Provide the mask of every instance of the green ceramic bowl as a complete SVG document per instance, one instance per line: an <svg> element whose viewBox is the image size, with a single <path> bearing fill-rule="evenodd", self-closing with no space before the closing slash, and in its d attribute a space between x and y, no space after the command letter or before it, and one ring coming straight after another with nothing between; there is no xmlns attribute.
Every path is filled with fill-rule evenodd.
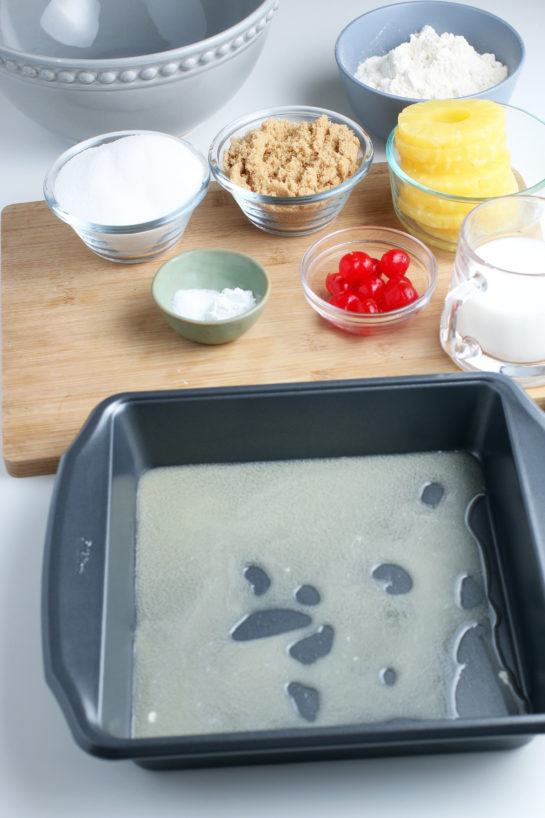
<svg viewBox="0 0 545 818"><path fill-rule="evenodd" d="M159 309L170 326L186 339L205 344L219 344L231 341L243 334L255 323L263 310L270 294L270 279L262 265L248 255L223 249L199 249L184 252L173 257L159 267L152 282L152 295ZM249 310L237 316L220 320L204 321L181 317L173 311L174 294L181 289L211 289L221 291L225 288L237 288L253 291L257 303Z"/></svg>

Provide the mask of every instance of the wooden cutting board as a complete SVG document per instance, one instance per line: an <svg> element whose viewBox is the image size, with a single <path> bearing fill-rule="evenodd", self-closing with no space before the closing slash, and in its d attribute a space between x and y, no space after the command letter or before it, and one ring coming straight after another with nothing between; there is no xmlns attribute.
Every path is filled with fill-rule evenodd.
<svg viewBox="0 0 545 818"><path fill-rule="evenodd" d="M438 341L439 319L450 276L453 254L436 251L441 276L429 307L404 328L374 338L348 335L330 326L306 304L299 279L299 263L304 252L319 234L305 237L274 237L255 228L246 220L230 196L214 183L176 246L159 259L139 264L117 264L100 259L85 247L69 226L58 220L43 202L10 205L2 211L2 397L3 455L10 475L25 476L55 472L59 458L74 438L92 408L103 398L124 391L421 374L457 371ZM149 289L156 268L172 254L198 247L225 247L253 254L268 270L272 279L272 295L262 317L247 334L227 345L203 346L182 339L166 323L154 305ZM353 193L331 230L360 223L400 226L393 211L386 164L375 164L368 176ZM536 402L545 405L545 386L529 391Z"/></svg>

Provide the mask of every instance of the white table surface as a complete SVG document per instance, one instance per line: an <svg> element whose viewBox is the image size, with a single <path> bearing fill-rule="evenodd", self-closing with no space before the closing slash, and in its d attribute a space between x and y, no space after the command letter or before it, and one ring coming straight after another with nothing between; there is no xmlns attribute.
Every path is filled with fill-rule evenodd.
<svg viewBox="0 0 545 818"><path fill-rule="evenodd" d="M545 737L537 737L518 751L330 762L161 773L145 771L129 762L111 762L90 757L75 744L43 677L40 634L40 591L43 539L54 476L14 479L0 466L0 813L7 818L59 818L79 816L260 816L314 816L389 818L396 816L488 816L542 816L545 811ZM233 99L188 137L203 152L221 125L239 115L269 105L302 103L319 105L352 115L338 76L333 54L336 35L348 21L379 4L368 0L282 0L256 68ZM28 120L0 95L0 209L11 203L42 199L42 179L49 165L65 147L61 140ZM511 102L545 118L545 51L543 44L545 5L542 0L480 0L480 5L507 19L522 34L527 50L525 66ZM384 161L384 143L375 142L377 160Z"/></svg>

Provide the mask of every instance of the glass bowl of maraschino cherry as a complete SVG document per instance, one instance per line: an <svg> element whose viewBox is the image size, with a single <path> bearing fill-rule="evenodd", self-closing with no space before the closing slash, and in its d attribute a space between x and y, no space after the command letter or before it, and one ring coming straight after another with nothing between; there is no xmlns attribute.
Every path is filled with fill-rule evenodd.
<svg viewBox="0 0 545 818"><path fill-rule="evenodd" d="M327 235L313 243L303 256L300 269L302 285L306 299L318 314L340 329L355 334L368 335L393 329L409 321L429 303L436 285L438 273L436 260L429 248L413 236L392 228L369 225L362 225L340 229Z"/></svg>

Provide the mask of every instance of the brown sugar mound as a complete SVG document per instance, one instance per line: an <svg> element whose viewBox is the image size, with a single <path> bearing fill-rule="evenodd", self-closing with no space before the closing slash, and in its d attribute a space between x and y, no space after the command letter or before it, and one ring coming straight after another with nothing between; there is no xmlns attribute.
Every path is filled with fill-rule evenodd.
<svg viewBox="0 0 545 818"><path fill-rule="evenodd" d="M268 118L259 128L250 131L242 137L233 139L223 158L224 171L233 183L257 193L274 196L302 196L316 193L340 184L354 174L358 168L359 141L353 131L345 125L331 122L325 114L313 122L296 123L283 119Z"/></svg>

